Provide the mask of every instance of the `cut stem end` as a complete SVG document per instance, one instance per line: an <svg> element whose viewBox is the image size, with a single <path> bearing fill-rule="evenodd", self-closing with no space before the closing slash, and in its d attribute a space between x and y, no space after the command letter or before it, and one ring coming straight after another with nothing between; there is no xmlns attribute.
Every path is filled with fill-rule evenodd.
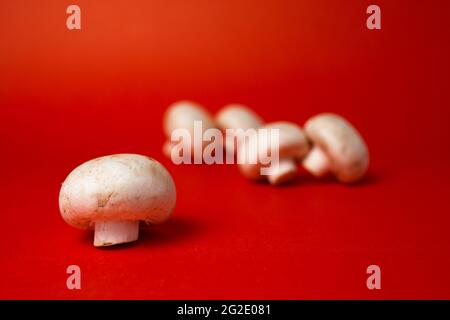
<svg viewBox="0 0 450 320"><path fill-rule="evenodd" d="M291 159L281 159L278 166L270 169L270 172L267 177L268 181L273 185L278 185L293 180L297 174L297 165L295 161Z"/></svg>
<svg viewBox="0 0 450 320"><path fill-rule="evenodd" d="M302 164L305 169L315 177L322 177L329 173L331 164L328 157L326 153L322 151L319 147L315 146L312 149L304 159Z"/></svg>
<svg viewBox="0 0 450 320"><path fill-rule="evenodd" d="M118 221L100 222L96 222L95 225L94 246L98 247L105 246L110 246L135 241L138 239L139 231L139 220L135 221Z"/></svg>

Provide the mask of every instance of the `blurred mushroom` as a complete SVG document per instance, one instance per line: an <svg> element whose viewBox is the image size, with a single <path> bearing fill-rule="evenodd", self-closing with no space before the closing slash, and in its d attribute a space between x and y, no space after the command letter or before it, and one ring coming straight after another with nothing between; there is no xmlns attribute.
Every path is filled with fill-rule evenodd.
<svg viewBox="0 0 450 320"><path fill-rule="evenodd" d="M236 132L236 136L230 135L226 135L225 148L227 152L232 154L236 153L237 149L238 140L243 138L243 134L245 130L252 129L257 129L264 124L263 120L253 111L247 107L243 105L239 104L229 104L224 107L217 113L215 118L218 125L221 130L225 133L227 129L231 129L236 130L241 129L241 132Z"/></svg>
<svg viewBox="0 0 450 320"><path fill-rule="evenodd" d="M194 102L185 100L177 102L169 106L164 115L163 120L163 127L167 140L163 146L163 152L167 157L171 158L172 147L176 144L171 140L172 132L177 129L186 129L192 138L191 145L191 155L194 155L194 150L198 149L202 150L207 144L207 142L202 140L203 133L208 129L213 128L216 126L213 118L205 108ZM194 121L201 121L202 129L201 136L199 140L194 139Z"/></svg>
<svg viewBox="0 0 450 320"><path fill-rule="evenodd" d="M363 139L357 130L345 119L335 114L328 113L324 113L313 117L306 122L305 127L305 131L308 137L313 142L313 147L303 161L304 168L316 177L321 177L330 172L334 174L339 181L346 183L354 182L362 178L365 174L368 168L369 162L369 156L368 149Z"/></svg>
<svg viewBox="0 0 450 320"><path fill-rule="evenodd" d="M243 175L250 179L260 179L265 177L261 175L261 169L263 165L260 160L265 155L271 152L270 147L273 142L262 141L260 140L268 139L270 130L277 129L279 133L279 147L278 149L279 161L277 166L268 166L267 179L273 185L278 185L292 180L297 175L297 162L301 160L307 153L309 149L308 141L302 129L297 125L293 123L283 121L271 123L261 127L257 134L250 139L248 144L242 144L239 149L238 156L239 169ZM258 160L253 164L249 159Z"/></svg>

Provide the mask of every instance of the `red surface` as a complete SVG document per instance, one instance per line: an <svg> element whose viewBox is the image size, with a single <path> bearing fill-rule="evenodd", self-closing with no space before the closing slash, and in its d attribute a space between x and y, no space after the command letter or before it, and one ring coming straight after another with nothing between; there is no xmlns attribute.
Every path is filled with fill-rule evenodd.
<svg viewBox="0 0 450 320"><path fill-rule="evenodd" d="M239 298L365 298L450 298L449 170L450 34L448 1L375 1L382 9L382 31L368 31L365 26L367 1L229 1L132 1L75 1L82 9L82 31L67 31L65 24L67 1L17 1L0 2L0 201L1 205L0 242L0 298ZM318 112L331 111L344 115L361 131L369 146L372 160L368 177L359 185L345 186L332 181L316 181L303 172L295 184L281 188L252 183L241 177L235 166L175 166L163 157L161 119L166 105L183 98L195 99L214 111L228 102L242 102L254 108L268 121L285 119L301 123ZM143 233L139 242L132 245L108 249L94 249L91 234L68 227L59 216L58 201L59 184L76 165L100 155L123 152L144 153L164 162L176 181L178 200L172 221ZM382 266L382 290L369 291L366 287L366 267L372 263ZM82 269L82 289L71 291L66 288L66 266L77 263Z"/></svg>

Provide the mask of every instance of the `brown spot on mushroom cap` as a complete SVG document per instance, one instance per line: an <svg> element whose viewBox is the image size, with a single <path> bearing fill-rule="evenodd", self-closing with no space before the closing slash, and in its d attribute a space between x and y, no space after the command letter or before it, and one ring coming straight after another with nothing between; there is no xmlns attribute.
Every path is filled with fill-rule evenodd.
<svg viewBox="0 0 450 320"><path fill-rule="evenodd" d="M99 194L98 197L97 203L98 207L102 208L106 206L110 200L114 193L115 192L111 192L107 194L106 195L102 193Z"/></svg>
<svg viewBox="0 0 450 320"><path fill-rule="evenodd" d="M157 223L166 220L170 215L175 205L176 197L175 185L169 173L159 162L144 156L132 154L121 154L94 159L84 163L72 171L65 180L60 190L59 204L62 217L70 225L80 228L90 228L95 222L102 221L127 220L142 220Z"/></svg>
<svg viewBox="0 0 450 320"><path fill-rule="evenodd" d="M310 118L305 124L305 131L308 137L313 143L321 148L327 155L331 163L331 170L340 181L349 183L358 180L366 173L369 163L369 155L367 147L360 133L346 120L342 117L338 115L330 113L323 113Z"/></svg>

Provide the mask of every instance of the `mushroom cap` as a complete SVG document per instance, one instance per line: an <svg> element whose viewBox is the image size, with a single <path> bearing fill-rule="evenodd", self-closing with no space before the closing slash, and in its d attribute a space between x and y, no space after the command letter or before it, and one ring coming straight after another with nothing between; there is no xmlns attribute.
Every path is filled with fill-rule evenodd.
<svg viewBox="0 0 450 320"><path fill-rule="evenodd" d="M224 107L217 113L215 118L218 125L222 130L229 129L241 129L246 130L252 128L256 129L262 126L264 122L260 116L253 111L247 107L243 105L239 104L229 104Z"/></svg>
<svg viewBox="0 0 450 320"><path fill-rule="evenodd" d="M308 153L309 149L309 144L308 139L305 133L301 127L294 123L285 121L280 121L278 122L274 122L266 125L262 128L269 129L279 129L279 152L280 158L287 158L285 157L293 158L296 160L300 160Z"/></svg>
<svg viewBox="0 0 450 320"><path fill-rule="evenodd" d="M166 136L170 139L173 130L181 128L189 130L192 133L194 130L194 121L202 121L202 129L204 130L215 127L215 123L214 120L207 110L199 104L191 101L184 100L175 103L169 106L164 115L163 120L163 126Z"/></svg>
<svg viewBox="0 0 450 320"><path fill-rule="evenodd" d="M285 158L291 158L296 161L300 160L306 155L309 150L309 143L307 138L301 127L294 123L284 121L280 121L267 124L260 128L269 130L278 129L279 131L279 155L280 159ZM260 148L258 140L261 139L267 138L267 135L263 134L261 130L258 130L257 134L249 139L248 144L246 143L241 145L239 150L238 157L243 163L242 157L246 156L245 152L249 152L255 157L254 153L257 152L257 159L260 159L260 155L265 155L270 154L270 143L266 144L267 148L268 149ZM256 179L260 178L260 171L261 165L258 161L256 164L248 163L244 163L239 164L239 169L243 175L250 179Z"/></svg>
<svg viewBox="0 0 450 320"><path fill-rule="evenodd" d="M217 113L215 118L218 125L221 130L225 133L227 129L235 130L240 129L244 131L251 129L257 129L262 126L264 122L257 114L247 107L243 105L239 104L229 104L224 107ZM228 153L236 153L237 147L238 146L237 141L242 138L242 134L238 132L235 132L235 135L231 136L227 135L225 138L225 147Z"/></svg>
<svg viewBox="0 0 450 320"><path fill-rule="evenodd" d="M330 113L323 113L310 118L305 124L305 130L309 139L323 151L328 155L331 165L331 170L341 182L353 182L360 178L366 173L369 163L369 154L367 146L359 132L346 120L338 115Z"/></svg>
<svg viewBox="0 0 450 320"><path fill-rule="evenodd" d="M86 162L77 167L68 175L61 188L59 198L59 206L62 217L69 225L84 229L92 227L97 221L142 220L152 224L162 222L169 217L175 205L176 199L176 191L174 182L168 171L157 161L145 156L134 154L117 154L98 158Z"/></svg>

